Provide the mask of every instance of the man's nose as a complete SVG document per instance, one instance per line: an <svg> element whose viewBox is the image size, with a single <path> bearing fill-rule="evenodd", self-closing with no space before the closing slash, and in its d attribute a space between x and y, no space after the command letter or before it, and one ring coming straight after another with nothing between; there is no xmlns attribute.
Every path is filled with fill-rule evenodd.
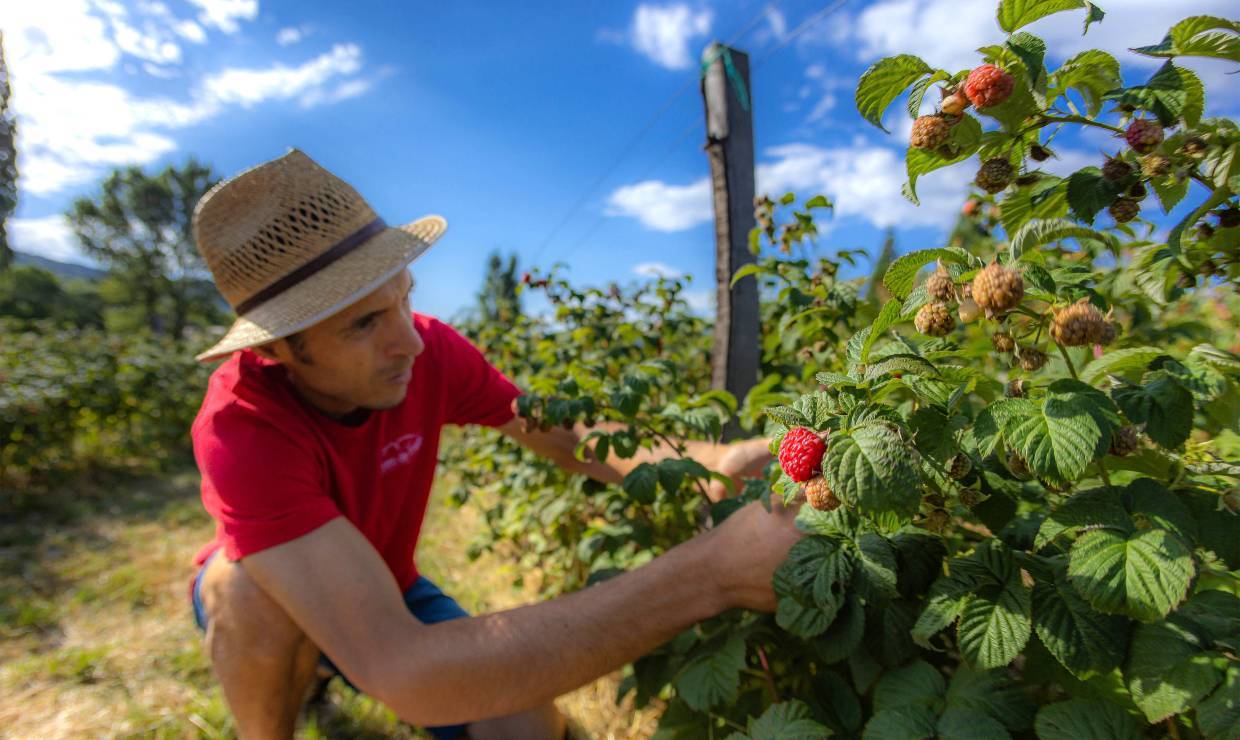
<svg viewBox="0 0 1240 740"><path fill-rule="evenodd" d="M395 355L403 355L413 357L420 355L426 347L410 316L407 320L402 320L396 337L391 347L391 353Z"/></svg>

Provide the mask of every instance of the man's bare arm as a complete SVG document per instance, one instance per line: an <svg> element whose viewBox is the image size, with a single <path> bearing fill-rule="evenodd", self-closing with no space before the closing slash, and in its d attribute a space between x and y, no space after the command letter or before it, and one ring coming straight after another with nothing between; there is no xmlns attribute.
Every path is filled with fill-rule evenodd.
<svg viewBox="0 0 1240 740"><path fill-rule="evenodd" d="M770 514L755 504L742 509L718 528L681 545L643 567L568 596L507 611L425 626L408 614L392 576L376 551L351 524L341 517L296 540L244 558L241 566L360 688L390 706L400 717L414 724L450 724L512 713L540 705L640 657L696 622L733 607L773 610L771 575L797 537L792 512L778 507Z"/></svg>
<svg viewBox="0 0 1240 740"><path fill-rule="evenodd" d="M497 428L503 433L568 471L585 475L601 482L619 484L629 472L642 463L654 463L679 454L672 442L684 445L684 456L697 461L710 470L721 473L731 478L734 486L739 486L743 477L758 477L762 468L771 458L765 439L746 440L729 444L722 444L693 440L659 440L650 448L640 448L633 457L622 459L612 454L603 464L587 452L585 461L577 460L572 453L590 430L579 424L570 430L556 427L546 431L523 431L518 417ZM708 489L708 497L717 501L727 496L727 487L715 480ZM602 422L595 429L618 431L625 428L623 424Z"/></svg>

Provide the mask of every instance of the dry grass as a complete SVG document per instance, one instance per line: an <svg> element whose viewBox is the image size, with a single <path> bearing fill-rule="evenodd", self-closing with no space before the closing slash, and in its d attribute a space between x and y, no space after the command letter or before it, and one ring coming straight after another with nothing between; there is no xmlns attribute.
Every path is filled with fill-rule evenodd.
<svg viewBox="0 0 1240 740"><path fill-rule="evenodd" d="M0 527L0 738L153 737L235 737L228 711L202 652L185 597L193 553L211 535L212 525L198 502L196 473L188 472L160 480L116 481L83 486L47 497L42 510L4 517ZM533 600L534 594L512 588L513 565L489 556L470 563L464 550L482 522L476 509L450 509L438 495L429 514L418 556L420 568L472 612L500 609ZM558 703L583 736L598 738L650 737L657 722L657 710L633 711L630 697L619 707L614 702L620 675L614 674L561 698ZM383 707L333 681L325 711L307 715L297 737L419 737L420 733L400 723Z"/></svg>

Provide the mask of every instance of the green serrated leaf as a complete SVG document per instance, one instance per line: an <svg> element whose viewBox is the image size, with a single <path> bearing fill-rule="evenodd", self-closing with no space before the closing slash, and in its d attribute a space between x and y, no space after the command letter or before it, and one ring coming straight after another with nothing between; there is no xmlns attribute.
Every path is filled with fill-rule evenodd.
<svg viewBox="0 0 1240 740"><path fill-rule="evenodd" d="M1061 536L1074 537L1081 528L1107 528L1125 532L1133 531L1133 526L1127 510L1123 505L1120 491L1113 488L1097 488L1079 492L1060 504L1042 522L1035 540L1035 548L1040 549Z"/></svg>
<svg viewBox="0 0 1240 740"><path fill-rule="evenodd" d="M1011 736L1000 722L986 715L962 708L952 708L946 710L938 720L936 726L937 737L943 740L1010 740Z"/></svg>
<svg viewBox="0 0 1240 740"><path fill-rule="evenodd" d="M883 334L900 319L902 306L900 300L892 298L885 303L871 326L871 330L866 339L861 349L861 362L868 362L871 347L876 339Z"/></svg>
<svg viewBox="0 0 1240 740"><path fill-rule="evenodd" d="M907 707L901 709L876 712L867 723L862 736L864 740L928 740L936 737L936 729L937 717L935 713L923 707Z"/></svg>
<svg viewBox="0 0 1240 740"><path fill-rule="evenodd" d="M1085 0L1001 0L997 13L997 18L1000 28L1006 32L1010 33L1043 17L1058 12L1085 7Z"/></svg>
<svg viewBox="0 0 1240 740"><path fill-rule="evenodd" d="M848 435L834 435L823 461L823 471L833 491L847 505L867 514L890 514L900 517L908 517L916 512L920 498L917 473L911 462L912 449L893 429L880 425L863 426Z"/></svg>
<svg viewBox="0 0 1240 740"><path fill-rule="evenodd" d="M903 299L908 297L914 285L917 274L925 265L935 260L939 260L961 264L967 264L967 259L955 251L947 249L929 249L915 251L901 256L891 263L883 277L883 283L896 298Z"/></svg>
<svg viewBox="0 0 1240 740"><path fill-rule="evenodd" d="M1086 113L1090 116L1096 116L1102 108L1104 94L1123 85L1119 65L1112 55L1098 50L1088 50L1069 58L1052 76L1052 87L1057 92L1073 89L1080 93L1086 105Z"/></svg>
<svg viewBox="0 0 1240 740"><path fill-rule="evenodd" d="M881 121L883 113L891 103L897 97L915 81L932 71L931 67L918 57L911 55L900 55L882 59L867 69L861 77L855 92L856 107L865 120L885 131Z"/></svg>
<svg viewBox="0 0 1240 740"><path fill-rule="evenodd" d="M1093 361L1080 372L1081 381L1094 386L1110 374L1134 378L1139 378L1142 372L1156 359L1166 355L1166 349L1146 346L1109 351L1100 358Z"/></svg>
<svg viewBox="0 0 1240 740"><path fill-rule="evenodd" d="M890 599L897 596L897 560L894 548L884 537L875 533L864 533L857 539L856 562L856 576L853 584L858 596L868 602Z"/></svg>
<svg viewBox="0 0 1240 740"><path fill-rule="evenodd" d="M1004 404L1002 408L1018 413L1003 421L1003 435L1008 444L1023 456L1031 469L1040 476L1055 482L1070 483L1076 479L1094 457L1102 452L1119 420L1109 399L1098 390L1077 381L1062 379L1051 384L1041 404L1034 402L1028 405Z"/></svg>
<svg viewBox="0 0 1240 740"><path fill-rule="evenodd" d="M1044 66L1044 59L1046 51L1046 45L1043 40L1031 34L1024 32L1014 34L1005 42L1005 46L1013 52L1022 62L1031 85L1034 90L1045 89L1046 77L1046 70Z"/></svg>
<svg viewBox="0 0 1240 740"><path fill-rule="evenodd" d="M1128 418L1135 423L1145 424L1145 430L1149 437L1165 448L1174 449L1183 444L1191 432L1194 407L1192 393L1172 375L1164 371L1157 371L1149 374L1144 385L1124 385L1116 387L1112 392L1115 402Z"/></svg>
<svg viewBox="0 0 1240 740"><path fill-rule="evenodd" d="M692 708L700 712L705 712L720 704L734 701L739 685L740 672L745 668L745 638L736 634L723 645L702 654L688 663L674 681L678 696Z"/></svg>
<svg viewBox="0 0 1240 740"><path fill-rule="evenodd" d="M1174 26L1159 45L1130 49L1137 53L1155 57L1186 56L1196 56L1217 58L1240 62L1240 39L1235 35L1240 28L1236 22L1214 16L1195 16L1184 19Z"/></svg>
<svg viewBox="0 0 1240 740"><path fill-rule="evenodd" d="M744 740L819 740L831 735L828 728L814 720L809 707L800 701L795 700L771 705L759 718L750 720L746 735L734 734L729 738L744 738Z"/></svg>
<svg viewBox="0 0 1240 740"><path fill-rule="evenodd" d="M1223 679L1222 671L1215 667L1211 656L1190 633L1168 622L1138 625L1131 645L1129 661L1125 676L1132 698L1150 723L1159 722L1169 716L1186 711L1211 692Z"/></svg>
<svg viewBox="0 0 1240 740"><path fill-rule="evenodd" d="M946 694L947 708L952 709L965 709L985 716L1000 723L1010 731L1027 730L1033 723L1036 706L1019 684L1013 684L1003 670L974 670L961 663L956 669Z"/></svg>
<svg viewBox="0 0 1240 740"><path fill-rule="evenodd" d="M1199 119L1204 106L1204 92L1200 82L1193 73L1168 61L1143 85L1115 89L1102 96L1118 105L1130 105L1153 113L1164 126L1171 126L1182 117L1192 117Z"/></svg>
<svg viewBox="0 0 1240 740"><path fill-rule="evenodd" d="M986 669L1006 666L1018 655L1028 641L1032 628L1030 591L1022 585L1018 571L1014 569L1008 579L1001 585L984 586L969 598L961 612L957 632L961 653L971 666Z"/></svg>
<svg viewBox="0 0 1240 740"><path fill-rule="evenodd" d="M1011 237L1010 252L1013 258L1017 259L1026 252L1049 243L1070 238L1096 240L1109 247L1118 249L1119 243L1114 235L1080 226L1066 219L1035 219L1030 221Z"/></svg>
<svg viewBox="0 0 1240 740"><path fill-rule="evenodd" d="M937 369L931 362L917 355L899 353L887 356L867 366L864 376L865 380L872 380L892 373L904 373L916 375L934 375L938 373Z"/></svg>
<svg viewBox="0 0 1240 740"><path fill-rule="evenodd" d="M804 414L798 410L790 406L777 406L765 409L765 413L772 418L790 428L799 426L806 427L812 427L812 421Z"/></svg>
<svg viewBox="0 0 1240 740"><path fill-rule="evenodd" d="M915 119L919 116L921 107L925 94L931 85L939 81L947 79L948 75L941 70L936 72L932 75L918 80L912 87L910 91L907 103L907 110L911 118Z"/></svg>
<svg viewBox="0 0 1240 740"><path fill-rule="evenodd" d="M875 711L894 710L912 706L929 708L937 714L944 706L944 698L947 686L942 674L930 664L922 660L915 660L907 665L886 673L879 681L875 688L873 701Z"/></svg>
<svg viewBox="0 0 1240 740"><path fill-rule="evenodd" d="M1102 177L1100 169L1090 166L1076 172L1068 178L1067 192L1067 201L1075 218L1091 225L1098 212L1111 205L1120 194L1120 190L1116 184Z"/></svg>
<svg viewBox="0 0 1240 740"><path fill-rule="evenodd" d="M1228 666L1226 677L1216 690L1197 706L1197 715L1201 731L1208 740L1225 740L1234 739L1240 726L1240 664L1233 663Z"/></svg>
<svg viewBox="0 0 1240 740"><path fill-rule="evenodd" d="M1149 529L1128 534L1108 529L1085 532L1074 544L1070 553L1068 572L1073 586L1097 610L1110 614L1122 614L1147 622L1166 615L1185 597L1194 572L1192 556L1185 544L1176 536L1163 529Z"/></svg>
<svg viewBox="0 0 1240 740"><path fill-rule="evenodd" d="M650 504L654 503L658 482L658 472L654 465L647 463L642 463L635 468L625 476L622 485L624 491L635 500L644 504Z"/></svg>
<svg viewBox="0 0 1240 740"><path fill-rule="evenodd" d="M1134 717L1117 706L1108 702L1085 699L1072 699L1044 706L1037 715L1035 729L1040 740L1141 740L1144 736Z"/></svg>
<svg viewBox="0 0 1240 740"><path fill-rule="evenodd" d="M849 597L827 630L813 640L819 658L828 664L837 663L849 657L862 641L865 629L865 610L856 598Z"/></svg>
<svg viewBox="0 0 1240 740"><path fill-rule="evenodd" d="M1109 672L1120 665L1127 653L1128 635L1128 621L1122 617L1102 614L1092 609L1070 584L1063 569L1056 569L1053 582L1039 581L1033 589L1033 623L1038 636L1051 654L1072 674L1083 680L1091 675Z"/></svg>

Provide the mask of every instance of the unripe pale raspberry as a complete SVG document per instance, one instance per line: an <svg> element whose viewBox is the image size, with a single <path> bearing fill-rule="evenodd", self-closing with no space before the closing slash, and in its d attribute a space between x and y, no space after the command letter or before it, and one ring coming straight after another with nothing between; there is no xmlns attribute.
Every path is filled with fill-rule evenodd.
<svg viewBox="0 0 1240 740"><path fill-rule="evenodd" d="M1132 149L1142 154L1150 152L1162 142L1164 137L1163 127L1157 122L1149 119L1136 119L1131 122L1125 132L1125 138Z"/></svg>
<svg viewBox="0 0 1240 740"><path fill-rule="evenodd" d="M1125 180L1133 173L1133 168L1122 160L1117 158L1108 158L1101 169L1102 176L1106 179L1113 182Z"/></svg>
<svg viewBox="0 0 1240 740"><path fill-rule="evenodd" d="M1127 425L1117 429L1112 436L1109 451L1111 455L1123 457L1135 452L1140 445L1141 431L1137 426Z"/></svg>
<svg viewBox="0 0 1240 740"><path fill-rule="evenodd" d="M959 495L960 503L967 508L971 509L988 498L987 496L977 489L963 489Z"/></svg>
<svg viewBox="0 0 1240 740"><path fill-rule="evenodd" d="M1141 164L1142 174L1146 177L1155 178L1164 176L1170 172L1172 168L1172 161L1169 157L1159 154L1151 154L1144 156L1141 160Z"/></svg>
<svg viewBox="0 0 1240 740"><path fill-rule="evenodd" d="M1052 338L1058 343L1064 346L1082 346L1098 343L1103 334L1106 323L1102 313L1086 299L1082 299L1076 303L1055 313L1050 329Z"/></svg>
<svg viewBox="0 0 1240 740"><path fill-rule="evenodd" d="M794 427L787 432L780 444L778 455L778 459L783 471L796 482L804 482L809 480L820 466L827 446L817 433L805 427Z"/></svg>
<svg viewBox="0 0 1240 740"><path fill-rule="evenodd" d="M1005 397L1012 398L1022 398L1026 396L1025 381L1021 379L1013 379L1008 382L1005 387Z"/></svg>
<svg viewBox="0 0 1240 740"><path fill-rule="evenodd" d="M972 284L972 298L990 316L1008 311L1018 306L1024 296L1024 285L1022 276L1015 270L1004 267L995 262L980 271L975 277Z"/></svg>
<svg viewBox="0 0 1240 740"><path fill-rule="evenodd" d="M1097 338L1096 343L1104 346L1112 344L1118 336L1118 330L1114 322L1110 321L1104 321L1100 334Z"/></svg>
<svg viewBox="0 0 1240 740"><path fill-rule="evenodd" d="M996 332L991 337L994 348L999 352L1013 352L1015 345L1015 340L1011 335L1004 332Z"/></svg>
<svg viewBox="0 0 1240 740"><path fill-rule="evenodd" d="M1001 104L1010 97L1014 87L1014 81L1013 77L992 64L984 64L971 71L966 80L964 88L969 101L979 109Z"/></svg>
<svg viewBox="0 0 1240 740"><path fill-rule="evenodd" d="M1016 477L1024 479L1030 477L1031 472L1024 457L1014 450L1010 450L1008 456L1007 467Z"/></svg>
<svg viewBox="0 0 1240 740"><path fill-rule="evenodd" d="M910 140L910 145L916 148L934 150L945 144L950 134L951 126L943 117L935 115L928 115L917 118L913 125Z"/></svg>
<svg viewBox="0 0 1240 740"><path fill-rule="evenodd" d="M976 320L981 314L981 310L977 303L971 298L964 298L960 303L958 309L958 314L961 322L966 324L971 323ZM968 289L970 284L966 283L964 287Z"/></svg>
<svg viewBox="0 0 1240 740"><path fill-rule="evenodd" d="M949 477L955 480L961 480L972 470L972 464L968 456L963 453L957 453L951 457L947 464Z"/></svg>
<svg viewBox="0 0 1240 740"><path fill-rule="evenodd" d="M1182 146L1179 151L1186 156L1196 159L1202 158L1206 151L1208 144L1204 138L1198 136L1194 136L1187 139Z"/></svg>
<svg viewBox="0 0 1240 740"><path fill-rule="evenodd" d="M941 106L942 113L950 115L961 115L966 108L971 104L968 98L962 92L956 92L943 98Z"/></svg>
<svg viewBox="0 0 1240 740"><path fill-rule="evenodd" d="M815 476L805 484L805 493L807 501L812 508L821 511L832 511L840 506L840 502L831 491L827 482L823 476Z"/></svg>
<svg viewBox="0 0 1240 740"><path fill-rule="evenodd" d="M1034 348L1028 347L1021 349L1017 354L1017 359L1019 364L1022 369L1029 372L1033 372L1038 370L1045 365L1047 358L1046 354Z"/></svg>
<svg viewBox="0 0 1240 740"><path fill-rule="evenodd" d="M950 312L945 304L940 302L931 302L921 307L915 317L914 323L918 331L929 336L945 336L954 329L955 322Z"/></svg>
<svg viewBox="0 0 1240 740"><path fill-rule="evenodd" d="M954 300L954 284L951 277L947 271L940 265L932 275L927 279L926 286L928 294L937 301L945 303L950 302Z"/></svg>
<svg viewBox="0 0 1240 740"><path fill-rule="evenodd" d="M1108 209L1108 212L1117 223L1126 223L1136 218L1140 211L1140 202L1134 198L1122 197L1114 201Z"/></svg>
<svg viewBox="0 0 1240 740"><path fill-rule="evenodd" d="M1011 183L1014 173L1014 168L1008 159L1000 157L995 157L985 161L979 169L974 182L982 189L991 194L998 193L1004 189Z"/></svg>

